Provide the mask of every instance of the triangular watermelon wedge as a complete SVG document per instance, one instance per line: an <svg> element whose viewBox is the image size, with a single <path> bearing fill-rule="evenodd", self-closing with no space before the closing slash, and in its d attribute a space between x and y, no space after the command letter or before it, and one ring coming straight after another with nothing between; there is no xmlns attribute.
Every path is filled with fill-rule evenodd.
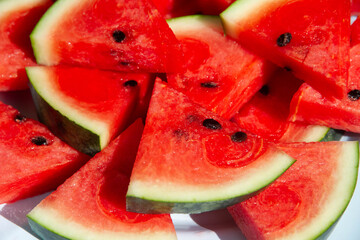
<svg viewBox="0 0 360 240"><path fill-rule="evenodd" d="M143 109L138 103L142 103L138 98L140 92L142 98L146 98L147 92L146 88L150 87L153 80L152 75L143 73L129 73L105 71L94 69L58 66L49 67L43 66L27 67L27 71L31 85L30 87L32 95L40 120L44 123L58 136L70 145L78 150L87 154L93 155L101 150L113 139L131 123L132 114L137 107L139 111Z"/></svg>
<svg viewBox="0 0 360 240"><path fill-rule="evenodd" d="M350 2L346 0L321 0L317 1L307 0L294 1L290 0L240 0L235 2L225 11L221 15L226 33L254 52L272 61L280 66L291 70L298 77L306 82L327 97L340 97L344 95L343 88L346 82L349 63L350 29Z"/></svg>
<svg viewBox="0 0 360 240"><path fill-rule="evenodd" d="M325 142L323 143L295 143L282 145L282 149L297 160L287 171L265 190L253 198L231 207L227 208L248 240L257 239L324 239L319 237L326 232L333 225L345 210L352 196L357 180L359 157L359 142Z"/></svg>
<svg viewBox="0 0 360 240"><path fill-rule="evenodd" d="M175 230L169 215L148 215L129 212L125 211L125 195L129 178L137 150L143 128L141 121L136 121L107 147L100 153L93 158L82 168L70 178L54 192L47 197L28 214L29 222L33 230L43 239L155 239L176 239Z"/></svg>
<svg viewBox="0 0 360 240"><path fill-rule="evenodd" d="M47 11L36 26L31 35L31 40L37 62L46 65L68 64L73 65L78 65L103 69L129 71L167 72L178 70L181 62L181 55L179 43L165 21L151 1L143 0L118 0L114 1L98 0L59 0Z"/></svg>
<svg viewBox="0 0 360 240"><path fill-rule="evenodd" d="M333 99L331 100L323 96L317 91L307 84L303 84L293 97L291 104L291 109L289 119L295 122L303 122L307 124L319 124L333 128L353 132L360 133L360 79L359 75L360 65L360 44L351 47L351 64L349 70L349 78L346 89L347 94L340 99Z"/></svg>
<svg viewBox="0 0 360 240"><path fill-rule="evenodd" d="M157 80L154 89L138 154L131 177L127 198L127 209L131 211L149 213L167 213L171 212L186 213L198 213L226 207L249 197L269 184L279 176L293 163L294 160L270 144L240 128L235 124L222 118L208 110L190 101L188 97Z"/></svg>
<svg viewBox="0 0 360 240"><path fill-rule="evenodd" d="M90 158L67 145L49 131L44 125L21 114L15 109L7 105L0 102L0 151L1 155L0 160L0 203L7 203L44 193L54 189L62 183L83 165Z"/></svg>
<svg viewBox="0 0 360 240"><path fill-rule="evenodd" d="M239 109L269 80L276 67L268 61L255 55L242 47L233 40L228 37L224 36L223 28L219 16L194 15L168 20L169 25L181 43L185 52L184 57L188 56L186 71L179 73L171 73L167 75L169 85L186 94L191 100L204 107L216 113L226 119L230 119L235 113Z"/></svg>

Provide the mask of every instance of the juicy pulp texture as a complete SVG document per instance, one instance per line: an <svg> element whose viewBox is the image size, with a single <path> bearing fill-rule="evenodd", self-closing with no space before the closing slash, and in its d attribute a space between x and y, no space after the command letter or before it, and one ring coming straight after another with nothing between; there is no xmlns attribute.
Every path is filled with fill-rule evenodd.
<svg viewBox="0 0 360 240"><path fill-rule="evenodd" d="M127 198L127 206L130 211L156 213L172 212L193 213L213 210L231 205L245 198L264 187L274 180L292 164L293 160L270 144L240 128L233 123L223 119L211 112L194 104L183 94L158 81L156 81L144 132L131 178ZM222 127L215 129L218 125L211 120L216 120ZM209 121L213 124L205 124Z"/></svg>
<svg viewBox="0 0 360 240"><path fill-rule="evenodd" d="M36 58L38 63L48 65L65 64L78 65L103 69L129 71L166 72L178 70L181 65L180 45L163 18L150 1L138 0L118 0L114 1L100 0L81 1L63 0L56 2L46 13L37 25L31 35L31 39Z"/></svg>
<svg viewBox="0 0 360 240"><path fill-rule="evenodd" d="M271 75L271 80L262 87L260 91L256 93L254 97L248 102L233 116L232 120L241 127L269 141L276 142L303 142L318 141L325 137L329 129L328 127L307 125L299 123L291 123L288 119L290 104L293 95L298 89L302 82L290 73L282 69L279 69Z"/></svg>
<svg viewBox="0 0 360 240"><path fill-rule="evenodd" d="M314 1L308 0L295 1L285 0L241 0L235 2L221 14L226 34L234 38L249 49L282 67L289 68L296 76L305 81L324 95L328 97L340 97L344 95L343 88L348 77L347 72L349 65L350 8L349 1L327 0Z"/></svg>
<svg viewBox="0 0 360 240"><path fill-rule="evenodd" d="M126 130L107 147L100 153L93 158L82 168L62 185L54 192L46 198L29 213L28 217L33 230L37 233L44 239L48 239L52 232L67 239L176 239L175 230L169 215L148 215L129 212L125 211L125 195L133 163L135 158L143 127L141 121L137 121Z"/></svg>
<svg viewBox="0 0 360 240"><path fill-rule="evenodd" d="M222 25L219 17L215 16L209 16L193 15L169 20L168 23L178 39L183 44L184 57L186 61L187 68L184 72L167 74L167 77L169 85L186 94L191 100L227 119L231 118L235 113L239 109L268 81L275 68L272 64L242 48L239 44L224 35Z"/></svg>
<svg viewBox="0 0 360 240"><path fill-rule="evenodd" d="M286 172L267 188L256 196L232 207L228 208L237 224L248 239L315 239L324 233L341 215L346 209L355 188L358 171L359 157L359 149L358 142L327 142L325 143L303 143L283 144L280 148L297 160Z"/></svg>
<svg viewBox="0 0 360 240"><path fill-rule="evenodd" d="M29 36L38 21L43 14L52 3L50 0L4 0L0 2L0 57L1 61L0 68L0 91L21 90L28 88L28 79L25 71L25 67L28 66L36 65L35 59L33 53Z"/></svg>
<svg viewBox="0 0 360 240"><path fill-rule="evenodd" d="M304 122L308 124L317 124L352 132L360 133L360 104L359 100L351 100L347 93L343 98L330 100L326 98L308 85L304 84L293 97L291 104L290 120L296 122L294 121ZM349 79L347 83L346 92L348 93L351 91L360 89L360 80L358 73L360 69L360 44L359 44L351 48L351 64L349 70Z"/></svg>
<svg viewBox="0 0 360 240"><path fill-rule="evenodd" d="M33 196L52 190L58 186L82 166L88 159L88 157L78 152L61 141L56 137L43 125L33 120L22 116L18 111L0 102L0 149L1 155L0 162L1 166L0 171L0 203L6 203Z"/></svg>

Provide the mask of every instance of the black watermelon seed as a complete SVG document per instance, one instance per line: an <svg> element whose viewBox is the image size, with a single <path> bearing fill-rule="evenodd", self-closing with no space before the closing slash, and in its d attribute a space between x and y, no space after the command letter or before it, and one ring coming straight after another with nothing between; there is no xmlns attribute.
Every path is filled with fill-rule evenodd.
<svg viewBox="0 0 360 240"><path fill-rule="evenodd" d="M285 70L290 72L291 71L293 70L289 67L285 66L284 68Z"/></svg>
<svg viewBox="0 0 360 240"><path fill-rule="evenodd" d="M119 30L115 30L112 35L113 38L115 42L119 43L125 40L125 33Z"/></svg>
<svg viewBox="0 0 360 240"><path fill-rule="evenodd" d="M264 85L259 91L262 95L267 96L269 93L269 86L268 85Z"/></svg>
<svg viewBox="0 0 360 240"><path fill-rule="evenodd" d="M34 144L38 146L47 145L49 144L46 138L42 136L36 136L32 138L31 141Z"/></svg>
<svg viewBox="0 0 360 240"><path fill-rule="evenodd" d="M291 33L287 33L289 32L282 34L278 37L277 41L277 45L280 47L283 47L290 43L290 42L292 38L292 37Z"/></svg>
<svg viewBox="0 0 360 240"><path fill-rule="evenodd" d="M14 120L15 122L20 124L26 121L27 119L25 116L19 113L20 114L17 114L14 118Z"/></svg>
<svg viewBox="0 0 360 240"><path fill-rule="evenodd" d="M205 119L203 122L203 126L209 129L216 130L220 129L222 128L221 124L217 121L213 119Z"/></svg>
<svg viewBox="0 0 360 240"><path fill-rule="evenodd" d="M349 92L348 93L348 97L351 101L355 101L359 99L360 97L360 90L354 89L356 90L353 90Z"/></svg>
<svg viewBox="0 0 360 240"><path fill-rule="evenodd" d="M125 87L130 86L130 87L134 87L138 85L137 81L133 80L129 80L125 82L124 85Z"/></svg>
<svg viewBox="0 0 360 240"><path fill-rule="evenodd" d="M246 141L247 137L247 134L243 132L239 131L240 132L237 132L232 135L231 136L231 140L234 142L242 142Z"/></svg>
<svg viewBox="0 0 360 240"><path fill-rule="evenodd" d="M119 63L123 66L129 66L131 64L128 62L121 62Z"/></svg>
<svg viewBox="0 0 360 240"><path fill-rule="evenodd" d="M214 88L218 87L218 84L214 82L203 82L202 84L201 82L201 87L208 88Z"/></svg>

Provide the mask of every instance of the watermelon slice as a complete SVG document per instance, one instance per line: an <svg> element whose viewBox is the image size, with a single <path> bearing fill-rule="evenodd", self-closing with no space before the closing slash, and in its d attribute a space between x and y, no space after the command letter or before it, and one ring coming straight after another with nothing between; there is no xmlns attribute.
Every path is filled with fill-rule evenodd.
<svg viewBox="0 0 360 240"><path fill-rule="evenodd" d="M307 0L294 1L290 0L240 0L235 2L225 11L221 15L226 33L259 55L264 57L285 68L291 69L294 74L327 97L341 97L346 94L342 91L346 83L349 64L350 10L350 2L346 0L321 0L317 1Z"/></svg>
<svg viewBox="0 0 360 240"><path fill-rule="evenodd" d="M46 65L66 64L100 68L101 69L131 71L166 72L178 70L181 65L181 55L179 43L165 21L151 1L143 0L118 0L114 1L98 0L59 0L46 12L31 34L31 40L37 62Z"/></svg>
<svg viewBox="0 0 360 240"><path fill-rule="evenodd" d="M353 132L360 133L360 104L359 100L360 96L360 78L358 73L360 69L360 44L359 44L351 48L351 65L349 69L349 80L347 84L347 95L340 99L336 99L330 100L324 97L318 92L305 83L294 96L291 103L290 120L296 122L303 122L307 124L317 124L331 127L332 128Z"/></svg>
<svg viewBox="0 0 360 240"><path fill-rule="evenodd" d="M124 73L81 68L61 67L51 67L37 66L27 68L27 72L30 80L32 93L39 117L55 134L75 148L87 154L93 155L102 149L123 130L130 124L131 115L134 111L137 103L139 92L143 92L141 85L148 86L152 78L150 74Z"/></svg>
<svg viewBox="0 0 360 240"><path fill-rule="evenodd" d="M261 139L250 134L236 125L195 104L183 94L171 88L157 80L155 86L146 121L145 128L132 174L127 195L127 209L134 212L153 213L167 213L171 212L184 213L195 213L209 211L226 207L245 199L269 184L279 176L293 163L293 159Z"/></svg>
<svg viewBox="0 0 360 240"><path fill-rule="evenodd" d="M1 61L0 68L0 91L19 90L28 89L28 79L25 72L25 66L35 65L36 63L32 50L29 35L42 15L53 2L49 0L2 0L0 3L0 57Z"/></svg>
<svg viewBox="0 0 360 240"><path fill-rule="evenodd" d="M297 159L296 163L264 191L249 200L228 208L231 214L247 239L316 239L327 231L331 225L335 223L345 210L352 196L356 184L359 160L359 149L358 142L328 142L324 143L295 143L282 146L282 149L290 155Z"/></svg>
<svg viewBox="0 0 360 240"><path fill-rule="evenodd" d="M133 213L125 211L125 195L133 163L135 158L143 127L141 121L137 121L126 130L106 148L92 159L74 175L70 178L54 192L46 198L28 214L29 222L33 230L43 239L140 239L176 239L175 230L171 220L170 215L150 215Z"/></svg>
<svg viewBox="0 0 360 240"><path fill-rule="evenodd" d="M216 16L195 15L168 20L169 25L183 46L185 59L187 59L187 71L180 73L173 73L166 75L169 85L184 93L193 101L227 119L231 118L240 107L245 103L268 81L271 74L275 69L274 65L263 59L256 56L243 48L233 40L224 36L223 30L220 18Z"/></svg>
<svg viewBox="0 0 360 240"><path fill-rule="evenodd" d="M247 102L231 120L236 123L241 127L269 141L276 142L307 142L325 140L339 140L342 135L339 131L331 130L328 127L312 125L307 125L299 123L295 123L288 121L290 103L293 95L298 89L303 82L296 78L292 74L280 68L273 74L271 81L264 85L256 95L248 103Z"/></svg>
<svg viewBox="0 0 360 240"><path fill-rule="evenodd" d="M54 189L81 167L88 160L88 156L78 152L61 141L56 137L42 124L34 120L27 118L21 114L15 109L0 102L0 149L1 155L0 162L1 166L0 171L0 203L7 203L22 199L49 191Z"/></svg>

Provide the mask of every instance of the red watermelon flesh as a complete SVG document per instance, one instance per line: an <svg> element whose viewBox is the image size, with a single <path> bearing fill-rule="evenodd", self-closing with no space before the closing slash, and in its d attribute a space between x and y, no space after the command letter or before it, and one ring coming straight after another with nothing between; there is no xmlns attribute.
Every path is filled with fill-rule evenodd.
<svg viewBox="0 0 360 240"><path fill-rule="evenodd" d="M305 83L294 96L291 103L290 120L295 122L296 121L304 122L308 124L317 124L352 132L360 133L360 103L358 99L360 96L359 92L360 86L360 79L358 73L360 69L360 44L359 44L351 48L351 64L349 70L349 80L347 84L347 95L340 99L336 99L330 100L324 97L318 92Z"/></svg>
<svg viewBox="0 0 360 240"><path fill-rule="evenodd" d="M169 85L184 93L193 101L227 119L231 118L239 108L249 100L269 79L275 68L270 62L258 57L245 49L228 37L224 36L222 25L219 17L215 16L194 15L173 19L168 21L171 28L182 44L184 52L184 58L187 59L187 68L186 72L168 74L167 78Z"/></svg>
<svg viewBox="0 0 360 240"><path fill-rule="evenodd" d="M88 159L88 157L76 151L61 141L56 137L43 125L35 120L29 119L22 115L15 109L0 102L0 149L1 155L0 162L1 166L0 171L0 203L6 203L47 192L54 189L69 177L83 165Z"/></svg>
<svg viewBox="0 0 360 240"><path fill-rule="evenodd" d="M358 142L327 142L325 143L294 143L281 146L282 149L297 160L285 173L261 193L243 202L228 208L235 221L246 237L248 239L316 239L328 229L342 214L350 200L354 190L357 176L359 158L358 151Z"/></svg>
<svg viewBox="0 0 360 240"><path fill-rule="evenodd" d="M48 65L65 64L98 68L110 70L125 71L170 72L180 69L181 55L179 43L163 18L151 1L143 0L116 0L112 1L102 0L80 1L65 0L56 2L42 18L31 35L32 45L38 63Z"/></svg>
<svg viewBox="0 0 360 240"><path fill-rule="evenodd" d="M234 2L236 0L196 0L197 3L199 7L199 11L203 14L212 15L218 15Z"/></svg>
<svg viewBox="0 0 360 240"><path fill-rule="evenodd" d="M246 104L238 112L232 119L234 121L241 127L246 129L255 134L270 141L278 142L287 130L297 124L287 121L289 112L290 102L294 93L296 92L302 83L302 81L296 78L289 72L279 68L273 75L271 81L264 85L258 93ZM301 127L305 132L305 125ZM281 140L286 141L286 138Z"/></svg>
<svg viewBox="0 0 360 240"><path fill-rule="evenodd" d="M24 67L36 64L31 45L29 36L31 32L40 18L46 10L52 3L52 1L48 0L17 1L11 0L6 0L0 2L0 57L1 61L0 68L0 91L21 90L28 88L28 80Z"/></svg>
<svg viewBox="0 0 360 240"><path fill-rule="evenodd" d="M360 43L360 18L357 18L353 23L351 26L351 45L354 46Z"/></svg>
<svg viewBox="0 0 360 240"><path fill-rule="evenodd" d="M187 15L191 15L195 14L199 12L198 5L197 1L191 0L152 0L155 5L159 11L164 17L164 18L169 19L177 17L179 17Z"/></svg>
<svg viewBox="0 0 360 240"><path fill-rule="evenodd" d="M48 239L50 233L40 230L44 228L66 238L72 239L77 238L87 239L91 238L102 239L176 239L175 230L171 220L170 215L148 215L129 212L125 211L125 195L134 160L136 155L143 128L141 121L136 121L106 148L92 159L81 169L31 211L28 216L32 229L44 239Z"/></svg>
<svg viewBox="0 0 360 240"><path fill-rule="evenodd" d="M322 0L318 1L306 0L296 1L284 0L278 1L250 0L236 2L221 14L227 34L233 37L242 44L258 54L272 61L280 66L291 69L295 75L329 98L334 97L341 97L347 94L343 91L346 83L349 64L350 8L350 2L346 0Z"/></svg>
<svg viewBox="0 0 360 240"><path fill-rule="evenodd" d="M351 2L351 14L354 15L359 15L360 13L360 1L358 0L353 0L349 1Z"/></svg>

